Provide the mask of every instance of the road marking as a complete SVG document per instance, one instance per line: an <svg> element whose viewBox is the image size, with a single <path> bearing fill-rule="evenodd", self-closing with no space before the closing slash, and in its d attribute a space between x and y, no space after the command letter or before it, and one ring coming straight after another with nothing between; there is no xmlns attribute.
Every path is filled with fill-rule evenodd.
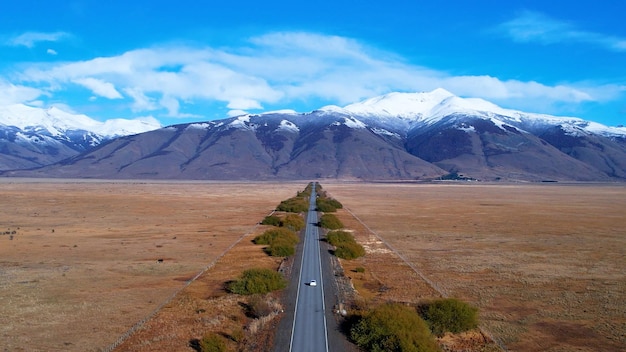
<svg viewBox="0 0 626 352"><path fill-rule="evenodd" d="M329 351L328 338L328 332L326 318L325 296L324 285L323 274L322 263L321 246L319 242L320 241L319 230L315 232L317 232L317 236L316 240L319 253L319 257L320 279L320 288L322 291L322 301L323 319L324 325L325 347L325 351L327 352Z"/></svg>
<svg viewBox="0 0 626 352"><path fill-rule="evenodd" d="M301 261L298 281L297 290L296 300L294 308L294 314L293 319L292 330L289 347L289 351L291 352L292 350L294 334L295 328L298 304L299 296L302 280L301 281L302 276L302 272L304 257L304 253L306 248L306 244L307 230L309 225L308 222L308 213L307 215L307 224L305 229L305 233L302 253L302 257Z"/></svg>
<svg viewBox="0 0 626 352"><path fill-rule="evenodd" d="M326 317L325 297L322 266L321 259L322 261L319 230L315 227L317 225L311 222L312 214L315 214L315 219L317 219L317 213L315 209L316 203L314 200L316 199L316 194L315 189L316 183L313 183L313 188L309 202L309 208L306 219L307 221L302 252L302 257L298 280L296 300L295 304L291 336L289 346L289 351L291 352L293 348L293 343L296 327L297 315L300 289L302 289L302 275L304 264L305 255L307 248L307 241L312 241L317 244L319 273L319 289L321 290L322 302L322 313L325 344L325 351L329 352L328 333ZM315 251L315 244L313 249Z"/></svg>

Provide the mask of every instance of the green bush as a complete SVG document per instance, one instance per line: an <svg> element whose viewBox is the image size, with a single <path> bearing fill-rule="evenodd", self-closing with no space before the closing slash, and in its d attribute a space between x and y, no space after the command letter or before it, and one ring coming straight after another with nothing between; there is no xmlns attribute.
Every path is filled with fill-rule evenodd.
<svg viewBox="0 0 626 352"><path fill-rule="evenodd" d="M343 231L330 231L326 236L326 240L332 245L336 247L334 253L337 257L349 260L357 258L366 255L365 249L361 245L357 243L353 236L349 232Z"/></svg>
<svg viewBox="0 0 626 352"><path fill-rule="evenodd" d="M295 246L299 241L299 237L292 231L283 227L267 229L264 233L256 237L253 241L256 244L265 245L269 245L269 247L265 249L266 253L272 256L279 256L286 257L295 254Z"/></svg>
<svg viewBox="0 0 626 352"><path fill-rule="evenodd" d="M344 227L343 223L333 214L323 214L320 218L319 223L320 227L321 227L333 230L335 229L339 229Z"/></svg>
<svg viewBox="0 0 626 352"><path fill-rule="evenodd" d="M308 198L304 197L293 197L283 201L278 205L277 210L282 211L296 213L304 212L308 211L309 203Z"/></svg>
<svg viewBox="0 0 626 352"><path fill-rule="evenodd" d="M292 231L286 228L272 228L267 230L262 234L254 238L253 243L261 245L270 245L274 242L279 240L283 242L288 242L294 245L299 242L299 237Z"/></svg>
<svg viewBox="0 0 626 352"><path fill-rule="evenodd" d="M292 244L278 241L271 244L266 250L267 254L271 256L278 257L286 257L291 256L295 254L295 246Z"/></svg>
<svg viewBox="0 0 626 352"><path fill-rule="evenodd" d="M355 272L360 273L365 273L366 269L363 267L356 267L355 270Z"/></svg>
<svg viewBox="0 0 626 352"><path fill-rule="evenodd" d="M460 300L452 298L438 300L420 307L421 315L428 324L432 332L440 337L446 332L458 333L476 328L478 325L478 309Z"/></svg>
<svg viewBox="0 0 626 352"><path fill-rule="evenodd" d="M326 235L326 239L330 244L334 246L338 246L344 243L350 243L355 242L355 241L352 235L348 232L346 231L337 230L333 231L329 231Z"/></svg>
<svg viewBox="0 0 626 352"><path fill-rule="evenodd" d="M239 279L229 283L228 286L228 290L233 293L244 295L259 294L263 294L282 289L286 287L286 281L279 272L268 269L249 269L244 271L242 275Z"/></svg>
<svg viewBox="0 0 626 352"><path fill-rule="evenodd" d="M207 333L199 342L199 347L202 352L222 352L227 351L227 348L223 338L219 335L215 333Z"/></svg>
<svg viewBox="0 0 626 352"><path fill-rule="evenodd" d="M389 303L380 306L362 315L350 328L350 337L358 346L367 351L383 352L384 351L423 352L440 351L426 324L413 309L399 304Z"/></svg>
<svg viewBox="0 0 626 352"><path fill-rule="evenodd" d="M273 215L268 215L270 216L266 216L261 223L263 225L280 226L281 222L281 221L280 217Z"/></svg>
<svg viewBox="0 0 626 352"><path fill-rule="evenodd" d="M316 185L315 190L318 197L324 197L326 196L326 192L323 189L323 188L320 183L316 183Z"/></svg>
<svg viewBox="0 0 626 352"><path fill-rule="evenodd" d="M343 205L338 201L332 198L329 198L321 197L316 199L316 207L318 211L323 212L334 212L338 209L344 208L343 207Z"/></svg>
<svg viewBox="0 0 626 352"><path fill-rule="evenodd" d="M350 260L358 258L364 256L366 253L364 248L360 244L356 243L346 243L337 247L334 252L335 256L343 259Z"/></svg>
<svg viewBox="0 0 626 352"><path fill-rule="evenodd" d="M295 231L299 231L305 227L305 222L303 218L299 215L297 214L288 214L284 219L280 220L280 226L287 228L290 230Z"/></svg>

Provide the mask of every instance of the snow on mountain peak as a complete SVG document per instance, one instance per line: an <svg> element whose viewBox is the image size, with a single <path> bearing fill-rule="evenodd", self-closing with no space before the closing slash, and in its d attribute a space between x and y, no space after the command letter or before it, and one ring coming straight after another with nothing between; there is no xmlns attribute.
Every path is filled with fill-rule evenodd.
<svg viewBox="0 0 626 352"><path fill-rule="evenodd" d="M362 119L367 123L376 121L399 131L406 130L412 126L435 123L445 117L458 114L467 115L489 120L499 126L508 125L524 129L531 129L542 128L546 126L560 126L570 133L581 131L609 136L625 136L626 128L610 127L578 118L568 117L560 117L542 114L530 113L504 108L485 100L478 98L461 98L444 89L439 88L430 92L412 93L390 93L348 105L343 109L336 107L325 107L324 110L346 113Z"/></svg>
<svg viewBox="0 0 626 352"><path fill-rule="evenodd" d="M431 92L413 93L401 93L395 92L368 99L361 102L348 105L344 109L356 114L373 115L385 115L406 118L410 118L422 115L428 112L434 107L439 104L445 99L451 97L455 96L444 89L439 88Z"/></svg>
<svg viewBox="0 0 626 352"><path fill-rule="evenodd" d="M132 120L124 119L113 119L103 122L95 120L83 114L74 114L67 112L55 107L45 109L29 106L22 104L12 104L14 105L0 106L0 125L13 126L22 130L46 130L52 135L61 135L66 131L77 130L81 130L94 133L102 136L111 137L135 134L157 129L161 127L160 123L155 119L151 117L146 117Z"/></svg>

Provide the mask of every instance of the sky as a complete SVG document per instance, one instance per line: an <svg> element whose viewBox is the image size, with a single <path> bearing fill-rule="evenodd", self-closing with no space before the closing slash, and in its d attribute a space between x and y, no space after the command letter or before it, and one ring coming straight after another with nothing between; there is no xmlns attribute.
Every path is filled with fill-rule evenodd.
<svg viewBox="0 0 626 352"><path fill-rule="evenodd" d="M483 98L505 108L562 116L579 117L612 126L626 124L626 0L533 1L499 0L454 1L385 0L283 1L115 0L19 0L0 4L0 105L21 104L45 108L54 106L69 112L84 114L101 121L112 118L156 118L164 125L220 119L241 114L289 109L304 113L328 105L341 106L391 92L422 92L443 88L459 96Z"/></svg>

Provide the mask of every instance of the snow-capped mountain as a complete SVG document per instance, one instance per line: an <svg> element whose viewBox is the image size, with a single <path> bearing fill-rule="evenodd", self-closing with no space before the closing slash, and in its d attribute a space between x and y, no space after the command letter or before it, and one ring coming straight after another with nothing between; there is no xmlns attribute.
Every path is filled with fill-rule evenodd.
<svg viewBox="0 0 626 352"><path fill-rule="evenodd" d="M288 110L255 115L246 115L215 121L177 125L131 136L119 137L74 157L31 172L13 172L8 175L70 177L189 179L300 179L323 178L360 179L417 179L456 178L486 180L559 181L605 181L626 180L626 128L610 127L576 118L564 118L505 109L481 99L463 99L441 89L425 93L392 93L343 107L327 106L309 113L298 113Z"/></svg>
<svg viewBox="0 0 626 352"><path fill-rule="evenodd" d="M0 106L0 169L32 168L49 164L88 150L107 140L126 135L141 133L160 128L160 124L155 119L149 118L133 120L119 119L114 119L103 122L92 119L85 115L72 114L56 108L43 109L19 104Z"/></svg>
<svg viewBox="0 0 626 352"><path fill-rule="evenodd" d="M15 104L7 106L0 106L0 126L9 126L16 127L22 130L33 130L44 131L51 135L61 135L66 131L86 131L102 137L109 138L145 132L156 129L161 127L160 123L154 118L145 118L132 120L124 119L111 119L103 122L95 120L83 114L74 114L66 112L55 107L45 109L33 107L21 104Z"/></svg>
<svg viewBox="0 0 626 352"><path fill-rule="evenodd" d="M500 125L508 125L534 132L546 128L557 126L561 126L570 133L587 133L600 134L606 136L626 136L626 127L610 127L597 123L573 117L557 117L544 114L528 113L509 109L505 109L485 100L477 98L461 98L443 89L439 88L431 92L423 93L392 93L349 105L344 108L350 114L361 117L365 121L376 124L382 121L390 127L397 127L406 131L412 127L420 127L433 124L450 115L473 115Z"/></svg>

